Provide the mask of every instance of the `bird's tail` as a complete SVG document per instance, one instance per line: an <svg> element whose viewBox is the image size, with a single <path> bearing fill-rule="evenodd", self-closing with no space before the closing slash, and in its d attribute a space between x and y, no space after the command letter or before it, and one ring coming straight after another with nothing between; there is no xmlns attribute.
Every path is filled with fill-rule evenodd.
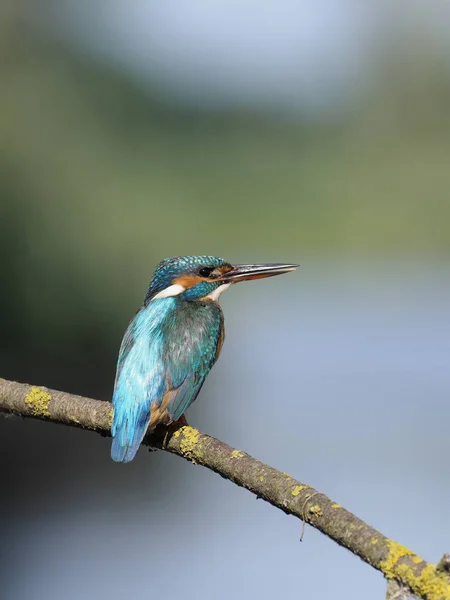
<svg viewBox="0 0 450 600"><path fill-rule="evenodd" d="M122 403L115 403L114 417L111 431L113 438L111 453L112 459L117 462L130 462L135 456L146 433L150 418L149 410L145 409L132 413L127 411L124 407Z"/></svg>

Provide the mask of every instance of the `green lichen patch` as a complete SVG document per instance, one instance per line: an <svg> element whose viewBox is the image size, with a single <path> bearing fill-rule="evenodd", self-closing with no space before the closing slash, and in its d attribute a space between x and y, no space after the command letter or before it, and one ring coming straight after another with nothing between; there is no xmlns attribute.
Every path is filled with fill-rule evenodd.
<svg viewBox="0 0 450 600"><path fill-rule="evenodd" d="M231 454L231 457L234 458L241 458L245 456L245 453L239 450L233 450Z"/></svg>
<svg viewBox="0 0 450 600"><path fill-rule="evenodd" d="M415 592L421 597L431 600L450 600L450 585L447 578L443 575L436 571L435 565L426 563L412 551L400 544L391 540L387 540L388 554L385 560L380 565L382 571L388 579L398 579L405 583ZM424 567L420 568L422 562ZM418 566L411 566L412 563Z"/></svg>
<svg viewBox="0 0 450 600"><path fill-rule="evenodd" d="M444 575L437 572L434 564L427 564L418 574L405 564L399 564L396 570L398 576L415 592L428 600L450 600L450 586L447 579Z"/></svg>
<svg viewBox="0 0 450 600"><path fill-rule="evenodd" d="M49 404L52 398L50 394L45 389L37 387L32 387L30 391L26 396L24 401L34 416L39 417L50 417Z"/></svg>
<svg viewBox="0 0 450 600"><path fill-rule="evenodd" d="M408 556L412 556L414 553L410 550L404 546L392 540L388 540L387 544L389 552L388 555L381 565L383 572L387 578L392 578L396 577L395 568L399 560L404 557Z"/></svg>
<svg viewBox="0 0 450 600"><path fill-rule="evenodd" d="M310 513L318 517L319 517L323 516L323 512L320 506L319 505L315 505L311 507L310 506L309 511Z"/></svg>
<svg viewBox="0 0 450 600"><path fill-rule="evenodd" d="M194 449L196 449L198 454L199 447L197 447L199 442L200 435L199 431L189 426L184 426L175 432L175 437L181 436L180 448L182 455L194 462Z"/></svg>
<svg viewBox="0 0 450 600"><path fill-rule="evenodd" d="M296 485L293 489L291 493L294 497L298 496L302 490L306 489L309 486L303 485Z"/></svg>

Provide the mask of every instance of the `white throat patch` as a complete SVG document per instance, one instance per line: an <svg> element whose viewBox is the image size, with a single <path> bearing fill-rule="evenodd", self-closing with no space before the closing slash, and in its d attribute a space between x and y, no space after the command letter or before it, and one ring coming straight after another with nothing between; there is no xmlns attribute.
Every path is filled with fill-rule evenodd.
<svg viewBox="0 0 450 600"><path fill-rule="evenodd" d="M221 294L230 287L231 284L227 283L229 284L223 284L214 290L208 295L204 298L214 301L218 301Z"/></svg>
<svg viewBox="0 0 450 600"><path fill-rule="evenodd" d="M187 289L183 286L178 284L174 284L164 289L153 297L152 300L156 299L160 299L170 297L176 296L184 292Z"/></svg>

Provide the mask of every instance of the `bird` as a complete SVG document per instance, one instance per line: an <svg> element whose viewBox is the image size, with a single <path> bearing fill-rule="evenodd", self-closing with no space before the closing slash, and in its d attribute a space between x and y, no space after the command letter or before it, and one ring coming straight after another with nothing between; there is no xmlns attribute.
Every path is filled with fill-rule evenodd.
<svg viewBox="0 0 450 600"><path fill-rule="evenodd" d="M131 321L124 335L119 352L112 402L113 408L111 457L114 461L127 463L134 458L145 436L159 425L168 426L173 423L187 424L184 413L197 397L208 374L220 355L225 335L223 314L219 302L220 295L232 285L239 282L274 276L296 270L297 264L233 264L214 256L179 256L162 260L157 267L152 278L142 306Z"/></svg>

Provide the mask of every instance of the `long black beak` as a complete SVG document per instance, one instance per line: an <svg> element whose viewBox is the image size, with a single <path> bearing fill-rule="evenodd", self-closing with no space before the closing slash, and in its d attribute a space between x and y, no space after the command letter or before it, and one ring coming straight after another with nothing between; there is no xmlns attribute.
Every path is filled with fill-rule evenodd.
<svg viewBox="0 0 450 600"><path fill-rule="evenodd" d="M300 265L292 264L282 264L277 263L275 264L265 264L243 265L234 265L233 269L223 274L221 280L225 283L236 283L240 281L245 281L269 277L293 271Z"/></svg>

